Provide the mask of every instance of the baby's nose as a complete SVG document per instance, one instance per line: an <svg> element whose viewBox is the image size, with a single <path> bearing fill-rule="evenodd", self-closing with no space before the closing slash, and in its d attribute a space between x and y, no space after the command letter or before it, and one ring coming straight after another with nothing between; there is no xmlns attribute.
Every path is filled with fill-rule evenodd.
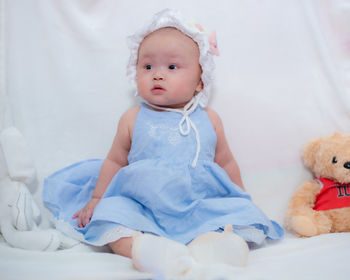
<svg viewBox="0 0 350 280"><path fill-rule="evenodd" d="M162 80L164 79L164 75L162 71L160 70L158 70L154 72L153 79L156 80Z"/></svg>
<svg viewBox="0 0 350 280"><path fill-rule="evenodd" d="M156 80L163 80L163 77L161 76L154 76L153 79Z"/></svg>

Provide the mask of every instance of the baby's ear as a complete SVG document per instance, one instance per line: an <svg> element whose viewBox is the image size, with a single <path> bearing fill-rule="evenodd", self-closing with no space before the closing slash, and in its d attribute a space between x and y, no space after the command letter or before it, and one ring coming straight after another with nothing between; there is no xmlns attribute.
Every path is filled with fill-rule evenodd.
<svg viewBox="0 0 350 280"><path fill-rule="evenodd" d="M204 85L202 81L203 80L200 80L195 90L197 93L203 90L204 86Z"/></svg>
<svg viewBox="0 0 350 280"><path fill-rule="evenodd" d="M303 160L306 166L312 169L313 169L315 162L315 158L316 154L319 149L321 144L324 139L320 137L321 138L318 138L309 142L304 148L302 154Z"/></svg>

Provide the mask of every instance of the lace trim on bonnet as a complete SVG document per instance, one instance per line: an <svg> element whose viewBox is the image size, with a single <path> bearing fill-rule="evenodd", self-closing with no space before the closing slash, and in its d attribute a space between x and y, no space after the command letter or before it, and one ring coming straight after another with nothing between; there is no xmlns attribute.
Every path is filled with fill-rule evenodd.
<svg viewBox="0 0 350 280"><path fill-rule="evenodd" d="M198 24L188 23L183 19L178 11L167 9L165 9L154 15L150 22L137 32L135 34L128 37L128 45L131 53L130 54L129 62L127 68L127 75L135 87L136 89L136 67L138 55L138 51L140 44L147 35L159 29L167 27L173 27L177 29L194 40L198 45L200 53L199 62L202 69L202 73L201 77L203 84L203 90L197 94L199 103L203 107L207 106L210 94L210 87L213 80L213 74L215 67L213 59L213 55L219 55L216 45L215 31L209 35L205 33L203 28ZM136 96L139 94L136 90Z"/></svg>

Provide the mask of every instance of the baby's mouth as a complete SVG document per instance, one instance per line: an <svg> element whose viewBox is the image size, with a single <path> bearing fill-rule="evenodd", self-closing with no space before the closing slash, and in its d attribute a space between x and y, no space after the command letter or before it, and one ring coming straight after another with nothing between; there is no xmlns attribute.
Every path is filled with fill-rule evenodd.
<svg viewBox="0 0 350 280"><path fill-rule="evenodd" d="M154 93L161 93L165 91L165 90L162 86L158 85L155 85L152 89L151 91Z"/></svg>

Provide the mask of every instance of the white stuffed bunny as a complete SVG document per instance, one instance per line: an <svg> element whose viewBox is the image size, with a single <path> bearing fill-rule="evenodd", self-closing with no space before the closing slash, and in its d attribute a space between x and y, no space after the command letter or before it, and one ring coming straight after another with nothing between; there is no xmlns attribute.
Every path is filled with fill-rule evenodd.
<svg viewBox="0 0 350 280"><path fill-rule="evenodd" d="M67 248L77 244L77 242L65 236L56 230L52 229L43 230L38 227L41 217L40 211L26 185L33 184L36 180L36 172L31 158L28 152L26 143L20 132L15 127L10 127L3 130L0 134L0 232L7 243L14 247L31 250L48 251L53 251L59 248Z"/></svg>

